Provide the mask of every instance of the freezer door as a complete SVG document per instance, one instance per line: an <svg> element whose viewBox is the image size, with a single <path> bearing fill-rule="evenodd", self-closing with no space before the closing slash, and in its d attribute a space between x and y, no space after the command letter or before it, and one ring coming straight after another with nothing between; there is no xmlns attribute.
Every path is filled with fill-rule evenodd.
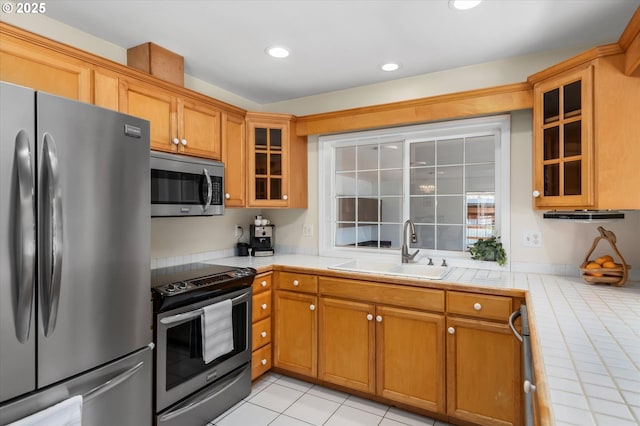
<svg viewBox="0 0 640 426"><path fill-rule="evenodd" d="M150 289L150 193L149 158L149 123L143 120L93 106L38 92L36 97L37 125L38 208L38 307L38 387L46 386L128 354L152 341Z"/></svg>
<svg viewBox="0 0 640 426"><path fill-rule="evenodd" d="M35 341L34 325L35 243L34 176L35 168L34 157L35 141L35 94L32 90L0 82L0 402L35 389Z"/></svg>
<svg viewBox="0 0 640 426"><path fill-rule="evenodd" d="M146 347L122 359L70 380L32 394L27 397L0 406L0 424L4 425L31 415L76 395L83 395L82 424L94 426L150 426L152 421L152 403L151 399L152 377L152 347Z"/></svg>

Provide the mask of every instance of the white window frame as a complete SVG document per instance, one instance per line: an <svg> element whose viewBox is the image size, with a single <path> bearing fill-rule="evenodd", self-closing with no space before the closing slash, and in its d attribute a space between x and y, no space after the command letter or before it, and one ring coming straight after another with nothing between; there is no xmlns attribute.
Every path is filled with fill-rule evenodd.
<svg viewBox="0 0 640 426"><path fill-rule="evenodd" d="M318 153L319 169L318 205L319 213L318 223L319 253L322 256L348 258L380 257L400 259L400 250L372 248L344 248L335 246L335 230L334 226L336 217L335 196L335 153L336 145L361 141L368 143L379 143L397 141L404 141L405 157L408 151L408 141L431 138L443 138L466 137L481 133L493 132L497 137L495 153L496 187L496 233L500 236L507 255L507 269L511 256L510 243L511 239L510 230L510 114L457 120L350 133L320 136ZM430 257L436 262L440 262L442 258L446 258L449 265L481 267L491 269L499 269L495 262L471 262L469 253L465 252L444 251L421 249L418 260ZM409 217L409 205L404 205L403 221ZM403 192L408 189L408 176L405 176Z"/></svg>

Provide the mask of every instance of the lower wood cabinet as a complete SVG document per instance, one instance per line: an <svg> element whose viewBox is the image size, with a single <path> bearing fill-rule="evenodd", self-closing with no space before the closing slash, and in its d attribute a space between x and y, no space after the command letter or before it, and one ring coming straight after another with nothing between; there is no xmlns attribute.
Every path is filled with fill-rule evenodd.
<svg viewBox="0 0 640 426"><path fill-rule="evenodd" d="M447 414L478 425L497 426L522 425L522 415L520 353L520 344L514 337L507 323L496 323L474 319L448 317L447 325Z"/></svg>

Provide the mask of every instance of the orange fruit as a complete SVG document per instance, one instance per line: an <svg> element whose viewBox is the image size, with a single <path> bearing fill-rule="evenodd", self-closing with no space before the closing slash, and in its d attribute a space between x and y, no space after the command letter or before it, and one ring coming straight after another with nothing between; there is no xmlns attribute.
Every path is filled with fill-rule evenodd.
<svg viewBox="0 0 640 426"><path fill-rule="evenodd" d="M587 269L595 269L593 270L599 269L597 270L601 269L601 265L595 262L590 262L584 267ZM593 272L586 272L587 275L596 276L602 276L602 274L601 273Z"/></svg>
<svg viewBox="0 0 640 426"><path fill-rule="evenodd" d="M612 261L607 261L602 264L603 269L604 268L616 268L617 266L617 264Z"/></svg>
<svg viewBox="0 0 640 426"><path fill-rule="evenodd" d="M608 255L605 255L600 257L595 260L596 263L601 265L604 263L608 261L612 261L611 262L614 260L612 256Z"/></svg>

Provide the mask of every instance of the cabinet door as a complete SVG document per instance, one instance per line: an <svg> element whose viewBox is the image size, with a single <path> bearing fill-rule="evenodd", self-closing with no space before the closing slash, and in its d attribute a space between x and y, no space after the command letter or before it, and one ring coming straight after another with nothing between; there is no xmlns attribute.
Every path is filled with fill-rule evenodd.
<svg viewBox="0 0 640 426"><path fill-rule="evenodd" d="M220 160L221 156L220 121L220 111L198 101L178 98L177 102L178 110L178 138L180 139L179 152L191 155L196 156Z"/></svg>
<svg viewBox="0 0 640 426"><path fill-rule="evenodd" d="M8 36L3 35L0 39L0 80L42 91L68 98L85 102L91 102L91 71L88 65L65 55L16 40Z"/></svg>
<svg viewBox="0 0 640 426"><path fill-rule="evenodd" d="M595 200L594 188L593 153L593 69L591 65L545 82L540 83L534 87L534 193L536 207L593 207Z"/></svg>
<svg viewBox="0 0 640 426"><path fill-rule="evenodd" d="M520 346L507 325L469 319L447 318L447 411L449 415L480 425L522 425L522 413L520 365Z"/></svg>
<svg viewBox="0 0 640 426"><path fill-rule="evenodd" d="M375 390L375 323L374 319L375 309L374 305L322 297L320 301L319 314L319 360L318 375L319 379L364 392L373 394Z"/></svg>
<svg viewBox="0 0 640 426"><path fill-rule="evenodd" d="M434 314L382 306L378 306L376 312L377 394L389 399L436 412L445 412L445 344L444 315Z"/></svg>
<svg viewBox="0 0 640 426"><path fill-rule="evenodd" d="M275 298L274 335L274 347L273 366L311 377L316 377L317 373L317 317L316 313L317 297L309 295L283 291L277 291Z"/></svg>
<svg viewBox="0 0 640 426"><path fill-rule="evenodd" d="M117 75L101 69L95 69L93 73L94 77L94 87L93 102L95 105L113 110L118 111L119 107L119 78Z"/></svg>
<svg viewBox="0 0 640 426"><path fill-rule="evenodd" d="M288 207L288 164L289 130L288 123L250 121L248 122L249 146L249 186L248 190L249 196L248 204L252 207Z"/></svg>
<svg viewBox="0 0 640 426"><path fill-rule="evenodd" d="M246 152L246 133L245 120L243 116L222 112L222 160L225 165L225 207L244 207L246 203L246 177L247 173Z"/></svg>
<svg viewBox="0 0 640 426"><path fill-rule="evenodd" d="M171 93L132 81L120 80L119 111L148 120L150 124L150 144L152 150L171 152L177 152L177 136L176 99Z"/></svg>

